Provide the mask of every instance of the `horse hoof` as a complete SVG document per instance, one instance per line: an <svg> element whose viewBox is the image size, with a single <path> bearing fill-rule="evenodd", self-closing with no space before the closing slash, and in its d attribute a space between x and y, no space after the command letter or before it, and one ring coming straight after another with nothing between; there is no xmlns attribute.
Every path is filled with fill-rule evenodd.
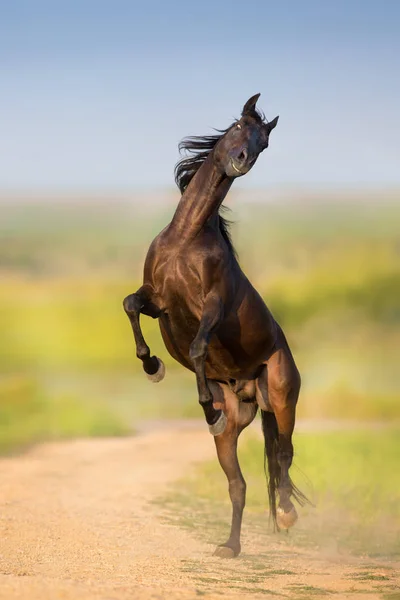
<svg viewBox="0 0 400 600"><path fill-rule="evenodd" d="M158 367L157 371L153 374L150 374L146 373L148 379L153 383L157 383L163 380L165 376L165 366L162 360L157 357L156 358L158 362Z"/></svg>
<svg viewBox="0 0 400 600"><path fill-rule="evenodd" d="M215 550L213 554L213 555L221 558L230 559L235 558L239 553L240 552L235 552L233 549L228 546L220 545Z"/></svg>
<svg viewBox="0 0 400 600"><path fill-rule="evenodd" d="M210 432L214 437L219 435L223 433L226 427L227 421L227 419L223 411L221 411L221 414L217 420L213 425L209 425L209 430Z"/></svg>
<svg viewBox="0 0 400 600"><path fill-rule="evenodd" d="M285 512L283 508L279 506L277 509L277 524L280 529L284 529L286 530L293 526L296 522L298 518L297 511L293 505L289 512Z"/></svg>

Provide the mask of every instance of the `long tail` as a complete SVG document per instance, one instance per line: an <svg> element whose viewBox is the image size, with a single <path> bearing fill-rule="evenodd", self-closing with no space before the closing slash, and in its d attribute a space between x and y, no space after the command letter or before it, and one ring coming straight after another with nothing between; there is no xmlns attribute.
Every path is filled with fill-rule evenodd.
<svg viewBox="0 0 400 600"><path fill-rule="evenodd" d="M281 475L281 469L278 460L279 438L278 426L274 412L265 411L261 410L262 426L265 442L264 467L267 480L270 509L270 513L274 523L274 527L279 530L277 523L276 501ZM293 483L289 476L289 483L291 487L291 494L296 501L302 506L307 503L312 504L307 498Z"/></svg>

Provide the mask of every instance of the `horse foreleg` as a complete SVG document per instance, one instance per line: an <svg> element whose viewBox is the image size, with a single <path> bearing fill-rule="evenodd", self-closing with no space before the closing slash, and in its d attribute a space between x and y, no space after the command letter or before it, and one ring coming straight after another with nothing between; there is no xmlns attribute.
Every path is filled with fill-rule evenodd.
<svg viewBox="0 0 400 600"><path fill-rule="evenodd" d="M149 348L144 339L140 324L140 314L143 313L154 318L159 318L161 310L152 303L150 292L146 286L142 286L137 292L126 297L123 302L123 306L131 324L134 336L136 347L136 354L143 364L143 368L146 373L148 378L153 382L159 382L165 377L165 367L161 359L155 356L151 356Z"/></svg>
<svg viewBox="0 0 400 600"><path fill-rule="evenodd" d="M205 364L207 356L208 346L212 335L220 323L223 317L223 305L221 299L218 295L209 294L205 302L198 332L190 347L189 355L195 370L197 386L199 395L199 402L203 408L206 420L209 426L209 430L214 436L219 435L224 431L226 424L226 417L221 409L216 410L213 405L213 397L207 382L205 371Z"/></svg>

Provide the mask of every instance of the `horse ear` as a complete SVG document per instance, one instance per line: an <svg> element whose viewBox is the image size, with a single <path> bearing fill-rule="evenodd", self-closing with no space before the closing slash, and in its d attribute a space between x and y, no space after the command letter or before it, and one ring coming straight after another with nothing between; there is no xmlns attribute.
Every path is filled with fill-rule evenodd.
<svg viewBox="0 0 400 600"><path fill-rule="evenodd" d="M242 112L242 116L248 115L254 113L255 111L256 104L261 94L259 93L250 98L246 103L243 108Z"/></svg>
<svg viewBox="0 0 400 600"><path fill-rule="evenodd" d="M279 118L279 116L276 116L273 120L267 123L267 126L270 133L276 126L278 122Z"/></svg>

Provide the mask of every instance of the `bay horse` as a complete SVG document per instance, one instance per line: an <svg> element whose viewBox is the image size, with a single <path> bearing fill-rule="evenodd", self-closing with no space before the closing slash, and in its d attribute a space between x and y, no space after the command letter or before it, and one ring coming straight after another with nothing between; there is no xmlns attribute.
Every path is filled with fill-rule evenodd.
<svg viewBox="0 0 400 600"><path fill-rule="evenodd" d="M291 527L298 518L291 496L301 504L307 499L293 484L289 475L293 454L292 435L295 423L295 411L300 388L300 376L283 332L260 296L240 268L230 235L228 222L221 215L221 205L235 179L248 173L255 163L260 153L268 147L270 133L277 125L278 117L268 122L255 106L260 94L256 94L245 103L240 118L225 130L217 130L217 135L186 138L179 146L189 154L175 166L175 179L182 195L172 220L152 242L145 260L143 285L137 292L126 297L123 306L132 326L137 354L149 379L154 382L160 382L165 374L164 363L157 357L152 355L142 333L139 320L140 313L158 319L163 340L170 355L183 366L195 373L200 404L211 433L214 437L219 462L228 480L232 511L231 531L228 541L216 548L214 555L231 559L241 553L240 536L246 489L237 456L238 436L252 421L260 407L265 441L265 456L271 514L277 529Z"/></svg>

